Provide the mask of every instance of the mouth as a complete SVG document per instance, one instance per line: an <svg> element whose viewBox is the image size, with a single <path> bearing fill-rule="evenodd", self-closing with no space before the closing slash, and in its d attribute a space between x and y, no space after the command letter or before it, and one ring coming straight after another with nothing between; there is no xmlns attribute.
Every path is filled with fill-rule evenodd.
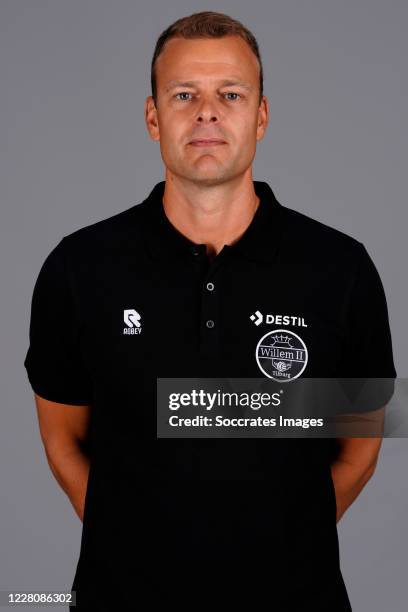
<svg viewBox="0 0 408 612"><path fill-rule="evenodd" d="M219 145L227 144L226 142L220 139L195 139L189 143L190 145L200 147L216 146Z"/></svg>

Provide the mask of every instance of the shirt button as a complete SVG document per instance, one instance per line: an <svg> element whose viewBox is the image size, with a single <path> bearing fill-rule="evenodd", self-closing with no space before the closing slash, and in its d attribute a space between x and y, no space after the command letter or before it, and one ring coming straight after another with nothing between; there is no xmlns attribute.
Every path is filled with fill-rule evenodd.
<svg viewBox="0 0 408 612"><path fill-rule="evenodd" d="M212 291L214 288L214 284L212 282L208 282L206 286L207 290Z"/></svg>
<svg viewBox="0 0 408 612"><path fill-rule="evenodd" d="M215 324L213 320L207 320L206 322L206 326L209 328L213 328Z"/></svg>

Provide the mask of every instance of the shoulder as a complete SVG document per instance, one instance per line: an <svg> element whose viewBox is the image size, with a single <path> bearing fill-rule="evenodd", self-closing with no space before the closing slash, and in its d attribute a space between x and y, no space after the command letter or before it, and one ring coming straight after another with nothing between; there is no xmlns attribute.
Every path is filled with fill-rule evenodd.
<svg viewBox="0 0 408 612"><path fill-rule="evenodd" d="M134 251L140 249L143 238L143 232L147 209L147 203L143 201L113 215L77 229L70 233L63 236L56 248L62 255L71 259L90 258L111 253Z"/></svg>
<svg viewBox="0 0 408 612"><path fill-rule="evenodd" d="M356 237L297 210L281 205L285 221L283 246L289 246L289 251L298 255L317 266L331 264L336 264L359 266L366 257L367 252L363 243Z"/></svg>

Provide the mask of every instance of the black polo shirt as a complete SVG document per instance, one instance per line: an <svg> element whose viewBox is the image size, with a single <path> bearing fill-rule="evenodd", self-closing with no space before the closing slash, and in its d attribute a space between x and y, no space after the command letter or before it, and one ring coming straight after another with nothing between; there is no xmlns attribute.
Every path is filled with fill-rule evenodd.
<svg viewBox="0 0 408 612"><path fill-rule="evenodd" d="M77 590L77 609L91 609L98 602L99 610L138 609L143 596L178 605L214 597L213 602L269 601L271 610L351 611L340 568L334 489L330 469L334 450L333 439L163 439L156 436L156 381L158 377L280 377L257 352L262 336L275 329L297 341L301 357L287 376L329 377L344 376L395 377L387 305L380 277L362 242L279 203L267 182L253 181L260 203L248 228L235 244L227 246L210 262L204 244L194 244L171 224L162 207L164 184L162 180L140 204L63 237L44 262L35 285L31 308L30 343L24 364L34 392L51 401L93 407L89 440L90 468L79 560L72 588Z"/></svg>

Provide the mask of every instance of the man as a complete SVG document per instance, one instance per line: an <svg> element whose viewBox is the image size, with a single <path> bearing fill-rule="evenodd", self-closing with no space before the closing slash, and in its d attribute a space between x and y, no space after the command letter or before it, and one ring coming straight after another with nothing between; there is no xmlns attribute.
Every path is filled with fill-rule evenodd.
<svg viewBox="0 0 408 612"><path fill-rule="evenodd" d="M159 141L166 174L142 203L63 237L44 262L33 293L29 347L25 364L35 395L41 434L51 469L69 497L83 525L80 555L72 589L77 591L77 610L139 609L144 596L171 605L195 607L204 600L231 605L248 601L254 610L268 608L281 612L305 610L343 612L352 610L340 569L336 524L375 471L381 438L338 438L336 449L329 439L181 439L156 437L156 383L158 377L274 377L256 353L261 338L280 327L288 338L300 340L308 359L290 366L288 377L372 376L396 378L386 302L379 275L362 242L278 203L268 183L252 180L252 166L257 142L264 137L269 119L269 104L263 93L262 64L256 39L242 24L221 13L203 12L176 21L158 39L152 63L152 95L145 100L145 121L152 140ZM280 324L268 325L265 312Z"/></svg>

